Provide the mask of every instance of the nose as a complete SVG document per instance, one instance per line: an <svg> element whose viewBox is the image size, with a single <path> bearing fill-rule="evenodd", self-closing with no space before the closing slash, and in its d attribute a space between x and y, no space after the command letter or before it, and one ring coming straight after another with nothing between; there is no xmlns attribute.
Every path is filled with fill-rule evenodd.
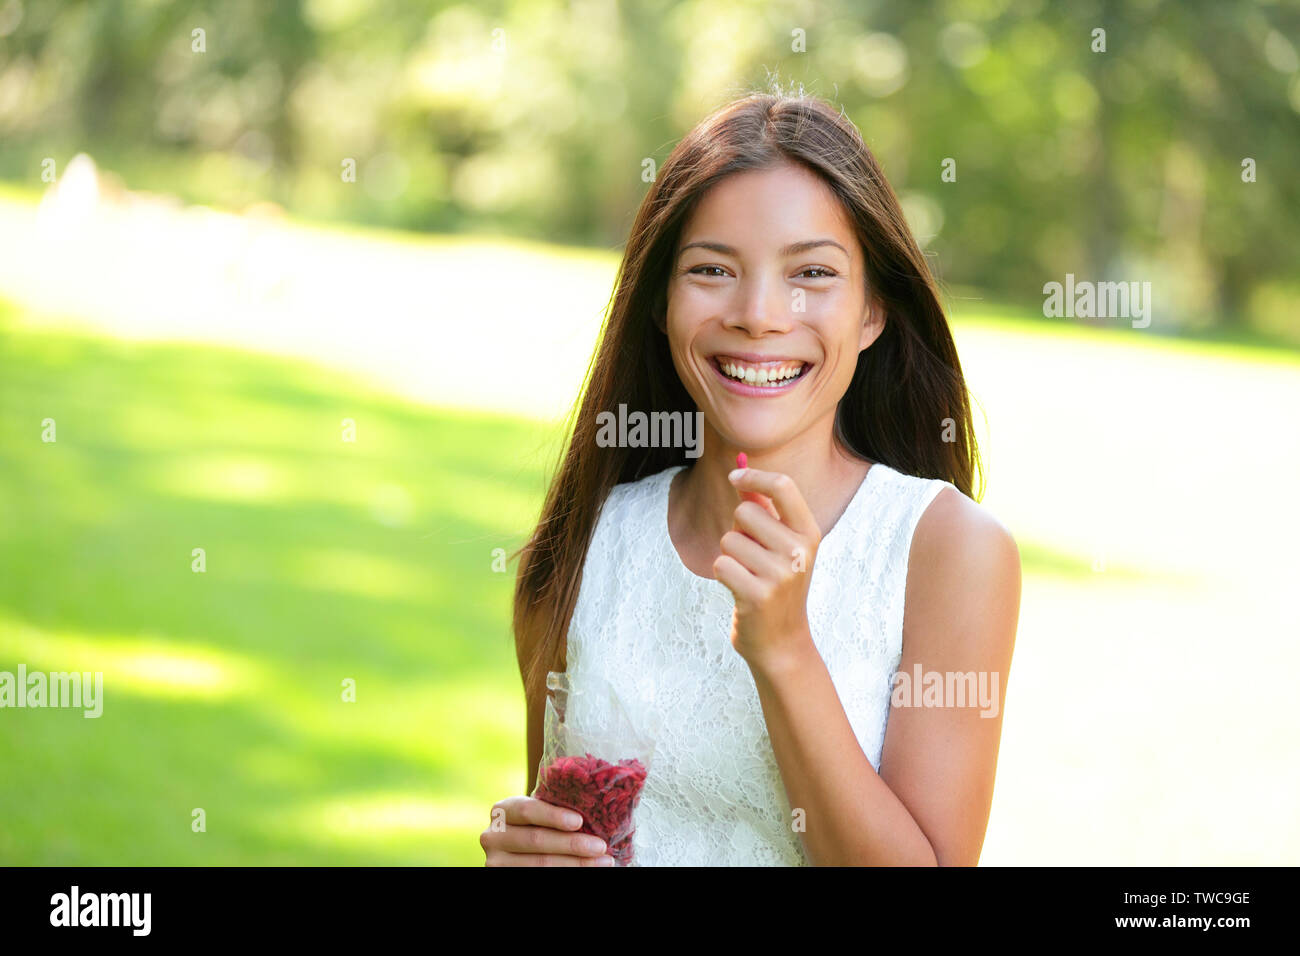
<svg viewBox="0 0 1300 956"><path fill-rule="evenodd" d="M783 283L767 275L754 273L741 279L738 284L735 308L729 315L725 323L726 327L747 332L750 336L758 337L768 333L789 331L793 325L793 301Z"/></svg>

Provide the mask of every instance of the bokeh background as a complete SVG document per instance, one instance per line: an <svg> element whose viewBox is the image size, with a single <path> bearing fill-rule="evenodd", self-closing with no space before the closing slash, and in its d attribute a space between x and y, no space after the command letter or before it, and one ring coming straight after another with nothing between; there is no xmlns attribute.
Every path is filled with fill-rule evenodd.
<svg viewBox="0 0 1300 956"><path fill-rule="evenodd" d="M0 864L480 864L490 804L525 787L524 710L508 622L514 568L500 560L528 535L601 326L623 242L652 170L707 111L748 90L801 87L842 107L876 152L941 280L974 404L987 482L983 501L1017 537L1026 579L984 864L1293 864L1300 861L1297 558L1300 535L1300 7L1297 3L916 1L910 3L317 0L217 2L0 0L0 669L102 671L105 711L0 709ZM1043 285L1075 279L1151 282L1152 319L1045 319Z"/></svg>

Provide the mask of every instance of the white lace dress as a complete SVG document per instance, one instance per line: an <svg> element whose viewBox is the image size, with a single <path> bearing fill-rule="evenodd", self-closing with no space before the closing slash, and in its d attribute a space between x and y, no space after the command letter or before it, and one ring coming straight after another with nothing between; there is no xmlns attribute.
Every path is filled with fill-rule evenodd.
<svg viewBox="0 0 1300 956"><path fill-rule="evenodd" d="M617 485L605 501L586 558L580 591L567 638L568 675L579 685L589 673L612 683L635 722L654 731L655 748L634 822L634 865L808 865L775 758L752 674L728 640L735 599L723 583L696 575L683 564L668 534L668 488L680 465L634 482ZM925 508L949 482L913 477L878 463L871 466L849 505L821 543L813 567L808 604L809 628L862 749L878 770L889 711L892 679L900 662L907 562L914 529Z"/></svg>

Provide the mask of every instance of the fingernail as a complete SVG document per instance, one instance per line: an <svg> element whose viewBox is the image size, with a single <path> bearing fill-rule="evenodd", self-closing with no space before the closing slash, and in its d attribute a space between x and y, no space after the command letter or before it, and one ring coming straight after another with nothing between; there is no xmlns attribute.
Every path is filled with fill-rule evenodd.
<svg viewBox="0 0 1300 956"><path fill-rule="evenodd" d="M736 469L729 472L728 476L729 480L734 481L738 479L743 473L743 469Z"/></svg>
<svg viewBox="0 0 1300 956"><path fill-rule="evenodd" d="M595 853L604 853L606 849L606 845L604 841L597 838L590 838L583 841L584 848L590 852Z"/></svg>
<svg viewBox="0 0 1300 956"><path fill-rule="evenodd" d="M611 856L602 856L597 860L597 865L604 866L613 866L615 861Z"/></svg>
<svg viewBox="0 0 1300 956"><path fill-rule="evenodd" d="M569 813L571 814L566 814L564 818L567 825L573 828L582 827L583 819L579 814Z"/></svg>

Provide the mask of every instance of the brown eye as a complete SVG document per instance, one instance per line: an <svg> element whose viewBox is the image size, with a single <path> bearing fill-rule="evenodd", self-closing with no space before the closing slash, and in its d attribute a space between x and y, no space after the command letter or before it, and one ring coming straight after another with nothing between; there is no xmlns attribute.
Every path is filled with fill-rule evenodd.
<svg viewBox="0 0 1300 956"><path fill-rule="evenodd" d="M801 271L799 275L804 275L809 272L820 272L820 275L811 276L811 278L817 278L834 277L836 274L832 271L824 267L816 266L808 267Z"/></svg>
<svg viewBox="0 0 1300 956"><path fill-rule="evenodd" d="M714 269L719 270L720 274L722 271L722 267L710 265L699 266L689 270L693 274L704 274L700 270Z"/></svg>

